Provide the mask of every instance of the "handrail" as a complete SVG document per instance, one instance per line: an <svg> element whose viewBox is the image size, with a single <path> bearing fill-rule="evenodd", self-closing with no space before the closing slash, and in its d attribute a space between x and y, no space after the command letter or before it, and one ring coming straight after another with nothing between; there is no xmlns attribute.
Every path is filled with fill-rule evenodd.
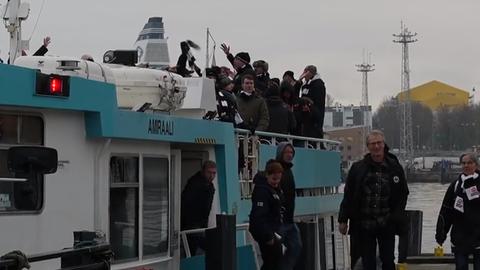
<svg viewBox="0 0 480 270"><path fill-rule="evenodd" d="M187 258L191 257L191 255L187 238L187 235L192 234L199 233L203 233L207 231L205 230L217 228L215 227L208 227L204 228L199 228L186 230L180 231L180 235L184 250ZM249 225L249 223L244 223L240 224L236 224L236 229L239 230L243 230L248 229Z"/></svg>
<svg viewBox="0 0 480 270"><path fill-rule="evenodd" d="M255 135L265 136L272 137L276 137L288 139L301 140L317 142L329 143L330 144L340 145L341 143L342 142L326 139L322 139L318 138L308 137L293 135L286 134L274 133L262 131L255 131ZM249 136L251 133L251 131L244 129L236 128L235 131L239 133L247 133Z"/></svg>
<svg viewBox="0 0 480 270"><path fill-rule="evenodd" d="M237 146L239 147L240 154L239 159L243 157L245 166L239 170L239 174L240 196L241 200L246 200L250 199L254 188L253 179L259 169L259 146L263 144L274 146L283 141L288 141L294 144L298 147L306 149L314 149L320 151L339 151L339 147L341 142L325 139L307 137L285 134L281 134L262 131L256 131L253 133L249 130L236 128L235 130ZM319 190L312 190L313 194Z"/></svg>

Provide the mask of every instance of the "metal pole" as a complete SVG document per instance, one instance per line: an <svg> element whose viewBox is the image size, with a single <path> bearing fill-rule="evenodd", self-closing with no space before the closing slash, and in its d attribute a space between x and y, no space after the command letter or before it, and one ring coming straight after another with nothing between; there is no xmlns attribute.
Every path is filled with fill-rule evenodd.
<svg viewBox="0 0 480 270"><path fill-rule="evenodd" d="M206 56L205 69L205 73L206 75L206 70L209 66L209 28L207 28L206 37Z"/></svg>

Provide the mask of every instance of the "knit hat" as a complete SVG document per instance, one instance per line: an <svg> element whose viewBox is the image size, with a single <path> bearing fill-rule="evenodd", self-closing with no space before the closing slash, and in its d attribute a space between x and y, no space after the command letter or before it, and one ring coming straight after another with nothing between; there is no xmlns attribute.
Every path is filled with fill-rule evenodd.
<svg viewBox="0 0 480 270"><path fill-rule="evenodd" d="M250 57L248 53L246 52L240 52L236 54L235 58L236 58L245 63L245 64L249 64L250 62Z"/></svg>
<svg viewBox="0 0 480 270"><path fill-rule="evenodd" d="M288 76L292 78L294 78L294 72L290 70L289 70L285 72L282 77Z"/></svg>
<svg viewBox="0 0 480 270"><path fill-rule="evenodd" d="M253 62L253 67L256 68L258 67L263 69L265 71L263 72L268 72L269 66L267 62L263 60L258 60Z"/></svg>
<svg viewBox="0 0 480 270"><path fill-rule="evenodd" d="M218 80L218 85L220 89L223 89L230 84L234 82L230 79L231 78L225 77L222 78Z"/></svg>

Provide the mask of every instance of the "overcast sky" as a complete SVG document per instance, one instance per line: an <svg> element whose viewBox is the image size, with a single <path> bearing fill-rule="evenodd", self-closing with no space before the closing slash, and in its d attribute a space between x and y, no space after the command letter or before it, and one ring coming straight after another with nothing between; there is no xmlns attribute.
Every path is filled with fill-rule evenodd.
<svg viewBox="0 0 480 270"><path fill-rule="evenodd" d="M375 109L384 98L396 94L400 88L401 46L392 42L392 34L400 32L400 20L413 32L418 32L418 41L410 47L411 87L433 80L438 80L459 88L469 91L475 86L480 89L480 65L478 59L480 48L480 0L408 0L400 1L378 0L336 0L256 1L250 0L224 1L204 0L197 1L123 0L46 0L36 31L32 34L33 27L39 15L42 0L31 0L31 11L29 19L24 25L24 39L31 37L31 54L40 45L44 36L48 35L52 37L49 55L80 56L87 52L99 61L104 52L111 49L131 49L139 33L150 16L164 16L166 35L169 39L170 61L175 64L179 53L179 41L190 39L202 45L202 50L195 53L201 67L205 64L205 33L208 26L217 42L217 64L228 65L223 53L219 48L219 43L226 42L231 45L233 53L244 51L249 52L252 60L263 59L269 62L271 77L280 77L285 70L292 69L297 77L305 66L311 64L316 65L327 86L327 92L343 104L359 104L361 99L361 74L356 71L355 64L362 63L362 50L371 51L376 70L369 74L369 100ZM5 29L1 29L0 41L1 57L6 59L9 43Z"/></svg>

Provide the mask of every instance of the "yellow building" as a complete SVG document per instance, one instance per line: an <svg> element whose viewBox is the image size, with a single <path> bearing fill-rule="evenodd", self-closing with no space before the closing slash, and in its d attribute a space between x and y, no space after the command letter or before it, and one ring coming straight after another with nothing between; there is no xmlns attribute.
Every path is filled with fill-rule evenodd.
<svg viewBox="0 0 480 270"><path fill-rule="evenodd" d="M435 110L442 106L452 107L463 106L468 105L469 96L469 92L446 84L435 80L410 89L410 99L413 101L419 102L429 107L430 109ZM405 93L401 93L396 96L401 101L404 99Z"/></svg>

